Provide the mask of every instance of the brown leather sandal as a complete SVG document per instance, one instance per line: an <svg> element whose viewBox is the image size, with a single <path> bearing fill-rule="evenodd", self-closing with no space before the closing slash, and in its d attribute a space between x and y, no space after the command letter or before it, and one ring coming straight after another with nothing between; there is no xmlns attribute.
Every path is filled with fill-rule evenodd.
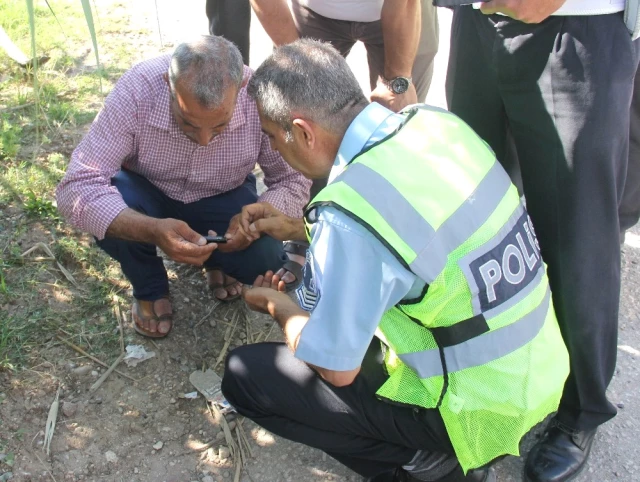
<svg viewBox="0 0 640 482"><path fill-rule="evenodd" d="M139 304L141 300L134 300L131 310L134 328L137 333L143 336L151 338L164 338L170 333L173 325L173 313L166 313L158 316L155 310L155 302L160 300L154 300L151 306L152 314L146 316L142 314ZM156 326L156 331L151 331L140 326L139 321L146 322L155 322ZM164 322L169 322L169 328L166 333L158 332L159 325ZM168 295L160 299L168 299Z"/></svg>
<svg viewBox="0 0 640 482"><path fill-rule="evenodd" d="M206 268L206 276L207 280L208 288L213 292L218 289L222 289L226 290L230 287L239 282L236 280L230 283L218 282L213 281L209 273L216 271L221 272L224 280L227 276L220 268ZM221 302L229 302L238 299L241 295L241 291L235 295L230 295L227 290L227 297L223 298L220 298L214 295L216 299Z"/></svg>
<svg viewBox="0 0 640 482"><path fill-rule="evenodd" d="M282 268L295 276L296 280L285 284L286 291L289 292L298 287L303 278L303 265L301 265L297 262L289 258L283 265ZM283 250L287 253L294 254L306 258L306 253L310 244L296 241L286 241L283 246Z"/></svg>

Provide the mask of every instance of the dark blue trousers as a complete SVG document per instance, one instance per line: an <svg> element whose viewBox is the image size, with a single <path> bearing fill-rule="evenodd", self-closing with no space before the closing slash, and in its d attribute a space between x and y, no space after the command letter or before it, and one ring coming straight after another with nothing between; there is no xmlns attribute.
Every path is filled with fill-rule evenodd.
<svg viewBox="0 0 640 482"><path fill-rule="evenodd" d="M242 207L257 200L255 177L251 173L242 185L235 189L219 195L208 197L192 203L182 203L167 196L144 177L123 169L112 180L112 184L118 189L127 205L134 210L155 218L172 218L184 221L195 231L204 235L210 230L224 235L232 217L241 211ZM123 272L132 285L134 298L141 300L156 300L169 293L167 274L161 257L157 254L155 245L112 238L97 241L98 246L119 262ZM242 251L226 253L215 251L205 263L206 267L219 268L227 274L246 284L251 284L257 276L268 270L278 271L286 259L281 242L267 236L264 236Z"/></svg>

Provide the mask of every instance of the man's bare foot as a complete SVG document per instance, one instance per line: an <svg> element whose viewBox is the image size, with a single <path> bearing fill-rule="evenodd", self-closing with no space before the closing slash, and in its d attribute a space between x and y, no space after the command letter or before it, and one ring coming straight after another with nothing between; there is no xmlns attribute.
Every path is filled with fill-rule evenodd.
<svg viewBox="0 0 640 482"><path fill-rule="evenodd" d="M302 279L302 268L304 267L306 260L306 252L308 248L308 244L305 243L289 241L284 244L284 250L288 257L288 261L284 263L283 267L275 273L286 285L288 291L296 287Z"/></svg>
<svg viewBox="0 0 640 482"><path fill-rule="evenodd" d="M283 281L287 284L292 283L297 281L297 278L294 273L283 268L277 272L277 273L282 281ZM292 253L287 253L289 260L294 262L303 267L307 259L303 256Z"/></svg>
<svg viewBox="0 0 640 482"><path fill-rule="evenodd" d="M135 300L132 307L132 317L135 330L141 335L154 338L158 338L166 336L171 330L172 326L172 306L167 296L154 301Z"/></svg>
<svg viewBox="0 0 640 482"><path fill-rule="evenodd" d="M231 277L224 274L222 270L218 269L212 269L206 271L207 282L208 286L213 292L216 298L221 301L230 301L238 298L242 291L242 283Z"/></svg>

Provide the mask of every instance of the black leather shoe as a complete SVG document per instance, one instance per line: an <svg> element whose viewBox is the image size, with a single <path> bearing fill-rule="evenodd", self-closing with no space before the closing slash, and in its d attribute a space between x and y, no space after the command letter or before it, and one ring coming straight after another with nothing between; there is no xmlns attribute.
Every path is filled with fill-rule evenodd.
<svg viewBox="0 0 640 482"><path fill-rule="evenodd" d="M546 430L544 438L533 447L528 455L525 467L525 482L563 482L571 480L578 475L585 466L590 453L596 430L586 431L576 431L553 419Z"/></svg>
<svg viewBox="0 0 640 482"><path fill-rule="evenodd" d="M373 477L363 479L363 482L409 482L410 480L406 471L398 467L397 469L379 474Z"/></svg>
<svg viewBox="0 0 640 482"><path fill-rule="evenodd" d="M495 472L493 468L477 469L469 471L465 477L458 465L458 468L443 478L437 480L436 482L496 482L497 480ZM372 478L362 479L366 482L422 482L421 480L411 476L408 472L400 468L393 471L380 474Z"/></svg>
<svg viewBox="0 0 640 482"><path fill-rule="evenodd" d="M486 468L470 470L465 476L462 471L462 470L458 465L458 468L444 478L438 479L438 482L496 482L497 480L494 468Z"/></svg>

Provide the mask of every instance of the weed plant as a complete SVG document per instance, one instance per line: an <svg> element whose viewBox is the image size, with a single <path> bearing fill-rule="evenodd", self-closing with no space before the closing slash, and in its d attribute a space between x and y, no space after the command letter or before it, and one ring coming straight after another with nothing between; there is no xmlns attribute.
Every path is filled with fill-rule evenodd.
<svg viewBox="0 0 640 482"><path fill-rule="evenodd" d="M36 55L50 58L36 73L39 82L33 83L34 72L18 65L0 50L0 370L20 370L49 359L52 352L60 353L56 335L61 336L108 361L119 351L119 337L113 312L114 299L124 304L126 285L117 266L95 246L92 237L73 231L59 216L55 202L55 187L63 176L72 151L101 107L104 97L124 71L136 60L139 53L134 41L127 38L126 22L121 14L112 16L103 2L92 2L93 7L103 8L104 12L94 10L99 42L107 61L97 69L91 39L80 0L58 0L49 3L55 12L55 17L45 2L35 2ZM32 52L26 3L22 0L0 0L0 24L15 44L28 55ZM42 242L52 250L55 260L39 248L25 257L21 254ZM58 262L74 275L79 287L72 285L58 267ZM112 7L124 7L111 2ZM37 97L33 86L38 85Z"/></svg>

